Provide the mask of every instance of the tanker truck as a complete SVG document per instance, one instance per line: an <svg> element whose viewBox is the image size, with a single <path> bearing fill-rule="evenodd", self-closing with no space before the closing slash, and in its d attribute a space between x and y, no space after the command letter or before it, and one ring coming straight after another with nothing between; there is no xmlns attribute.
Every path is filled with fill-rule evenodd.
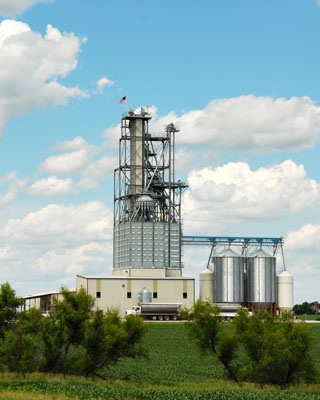
<svg viewBox="0 0 320 400"><path fill-rule="evenodd" d="M167 321L172 320L176 320L179 318L181 309L181 303L140 303L140 306L133 306L131 310L126 310L125 315L141 315L145 319L157 320L161 321L163 320Z"/></svg>

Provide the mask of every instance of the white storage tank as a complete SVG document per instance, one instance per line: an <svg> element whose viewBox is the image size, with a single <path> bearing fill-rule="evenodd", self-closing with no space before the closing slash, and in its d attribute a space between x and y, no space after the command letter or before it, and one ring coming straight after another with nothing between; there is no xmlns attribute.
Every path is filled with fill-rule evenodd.
<svg viewBox="0 0 320 400"><path fill-rule="evenodd" d="M285 311L290 312L292 309L294 304L292 303L294 302L293 295L293 287L294 279L292 274L287 271L282 271L277 277L277 284L278 300L277 305L280 311Z"/></svg>
<svg viewBox="0 0 320 400"><path fill-rule="evenodd" d="M214 288L214 276L213 271L212 271L208 268L207 268L199 274L199 293L200 301L206 301L213 302L214 298L213 296Z"/></svg>

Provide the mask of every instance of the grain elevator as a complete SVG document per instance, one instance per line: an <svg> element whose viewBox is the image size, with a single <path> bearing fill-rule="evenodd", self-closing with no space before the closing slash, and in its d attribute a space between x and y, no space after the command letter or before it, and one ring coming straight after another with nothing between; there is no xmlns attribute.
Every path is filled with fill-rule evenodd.
<svg viewBox="0 0 320 400"><path fill-rule="evenodd" d="M147 269L153 274L158 272L167 276L181 276L182 257L181 240L182 233L181 220L181 194L187 188L186 184L175 178L175 136L179 130L172 123L166 126L165 132L156 134L149 132L149 122L151 117L142 107L140 112L136 114L132 108L121 120L121 134L119 146L119 167L115 170L114 181L114 220L113 261L114 275L121 275L125 273L130 275L145 274Z"/></svg>
<svg viewBox="0 0 320 400"><path fill-rule="evenodd" d="M113 265L112 276L100 277L77 276L77 290L82 287L96 299L95 304L99 309L117 308L123 317L127 310L141 303L142 293L148 293L147 299L151 303L173 305L190 308L194 304L195 294L195 279L182 275L182 243L181 196L187 185L176 178L175 169L175 137L179 130L173 123L168 124L162 132L152 132L149 127L151 116L144 108L136 110L132 108L121 118L118 165L114 172L114 213L113 236ZM160 314L159 319L164 317Z"/></svg>

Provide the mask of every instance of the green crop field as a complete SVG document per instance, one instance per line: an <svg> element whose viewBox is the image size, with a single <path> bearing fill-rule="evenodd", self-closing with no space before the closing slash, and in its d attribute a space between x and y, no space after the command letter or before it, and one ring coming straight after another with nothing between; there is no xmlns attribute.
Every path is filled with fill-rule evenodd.
<svg viewBox="0 0 320 400"><path fill-rule="evenodd" d="M223 367L211 356L203 356L188 338L185 327L183 323L168 324L164 323L158 324L151 323L145 339L145 344L149 349L149 359L133 360L135 359L124 359L104 372L108 378L115 379L121 379L152 384L160 384L174 386L178 383L185 382L194 383L209 382L213 382L217 379L223 379L225 375Z"/></svg>
<svg viewBox="0 0 320 400"><path fill-rule="evenodd" d="M213 357L200 355L197 349L188 339L183 323L150 323L144 342L149 349L149 359L123 359L118 363L101 371L106 377L107 381L71 377L36 375L17 376L11 375L0 375L0 400L7 399L38 399L42 400L87 399L122 399L126 400L141 399L177 400L198 399L232 399L236 400L259 399L284 399L293 400L316 399L320 400L320 383L309 386L292 387L285 392L273 387L260 388L252 384L246 383L240 389L234 384L227 380L223 368L217 363ZM317 342L314 353L318 368L320 372L320 325L310 325Z"/></svg>
<svg viewBox="0 0 320 400"><path fill-rule="evenodd" d="M198 385L205 381L207 385L215 382L220 379L226 379L226 375L222 366L210 355L205 356L200 354L194 344L189 341L184 324L150 324L149 330L145 339L145 343L149 349L150 353L149 360L143 360L124 359L117 364L103 371L109 379L116 379L153 384L169 385L172 386L188 383L189 384L194 383ZM320 326L311 324L310 327L317 341L314 355L320 372Z"/></svg>

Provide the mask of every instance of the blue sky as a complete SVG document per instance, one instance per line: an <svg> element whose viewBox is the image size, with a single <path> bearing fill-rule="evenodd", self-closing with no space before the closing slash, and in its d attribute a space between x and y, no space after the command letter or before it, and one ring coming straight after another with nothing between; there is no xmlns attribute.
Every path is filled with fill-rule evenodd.
<svg viewBox="0 0 320 400"><path fill-rule="evenodd" d="M8 280L21 295L57 289L62 283L74 288L76 274L109 274L112 266L113 170L116 166L118 127L123 112L130 106L148 106L154 117L152 129L161 131L166 123L175 122L180 126L177 160L178 175L191 186L183 200L185 234L269 236L284 236L287 268L295 275L295 302L319 300L320 213L320 171L318 167L320 120L319 74L320 2L315 0L249 1L241 0L155 1L57 0L0 0L0 265L1 281ZM195 277L205 268L209 250L185 248L185 274ZM127 96L128 105L118 105L121 96Z"/></svg>

